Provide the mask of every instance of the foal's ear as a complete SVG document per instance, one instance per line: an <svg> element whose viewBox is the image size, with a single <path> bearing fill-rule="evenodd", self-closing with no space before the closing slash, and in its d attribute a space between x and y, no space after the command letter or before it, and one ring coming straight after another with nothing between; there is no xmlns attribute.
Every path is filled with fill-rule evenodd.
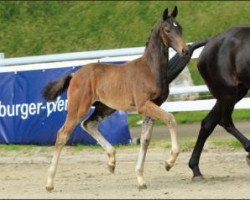
<svg viewBox="0 0 250 200"><path fill-rule="evenodd" d="M162 15L164 21L167 19L168 15L168 8L166 8L163 13L163 17Z"/></svg>
<svg viewBox="0 0 250 200"><path fill-rule="evenodd" d="M175 6L173 11L172 11L171 15L174 19L176 17L178 13L178 9L177 6Z"/></svg>

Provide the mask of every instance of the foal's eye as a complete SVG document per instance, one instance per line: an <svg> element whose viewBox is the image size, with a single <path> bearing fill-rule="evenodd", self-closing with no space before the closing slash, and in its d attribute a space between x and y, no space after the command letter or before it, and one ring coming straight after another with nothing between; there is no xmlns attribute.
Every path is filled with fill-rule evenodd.
<svg viewBox="0 0 250 200"><path fill-rule="evenodd" d="M173 22L173 26L177 27L178 26L176 22Z"/></svg>
<svg viewBox="0 0 250 200"><path fill-rule="evenodd" d="M164 31L168 33L170 33L170 29L168 27L164 27Z"/></svg>

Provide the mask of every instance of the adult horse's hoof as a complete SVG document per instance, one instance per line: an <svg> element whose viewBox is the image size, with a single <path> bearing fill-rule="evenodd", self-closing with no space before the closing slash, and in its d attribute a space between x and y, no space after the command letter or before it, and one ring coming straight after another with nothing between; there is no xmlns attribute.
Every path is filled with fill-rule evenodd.
<svg viewBox="0 0 250 200"><path fill-rule="evenodd" d="M52 186L46 186L47 193L48 192L52 192L53 189L54 191L54 187Z"/></svg>
<svg viewBox="0 0 250 200"><path fill-rule="evenodd" d="M138 186L139 191L146 189L147 189L147 185L145 184L141 185Z"/></svg>
<svg viewBox="0 0 250 200"><path fill-rule="evenodd" d="M204 177L202 176L193 176L192 181L197 182L201 182L205 181Z"/></svg>
<svg viewBox="0 0 250 200"><path fill-rule="evenodd" d="M246 157L246 160L249 167L250 165L250 155L249 153Z"/></svg>
<svg viewBox="0 0 250 200"><path fill-rule="evenodd" d="M113 174L115 170L115 165L108 165L108 168L109 172Z"/></svg>

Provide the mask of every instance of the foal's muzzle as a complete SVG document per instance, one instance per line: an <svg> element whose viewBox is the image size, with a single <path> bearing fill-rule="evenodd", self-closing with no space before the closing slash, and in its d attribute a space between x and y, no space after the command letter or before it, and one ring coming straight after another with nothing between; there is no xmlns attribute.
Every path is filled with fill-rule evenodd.
<svg viewBox="0 0 250 200"><path fill-rule="evenodd" d="M186 48L183 48L181 54L182 56L187 57L189 54L189 50L186 46Z"/></svg>

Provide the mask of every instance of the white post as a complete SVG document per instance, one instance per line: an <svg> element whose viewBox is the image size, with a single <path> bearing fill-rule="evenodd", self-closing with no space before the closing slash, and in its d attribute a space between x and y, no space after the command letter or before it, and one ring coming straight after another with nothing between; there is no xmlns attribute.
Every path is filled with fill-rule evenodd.
<svg viewBox="0 0 250 200"><path fill-rule="evenodd" d="M4 59L5 56L4 53L0 53L0 59Z"/></svg>

